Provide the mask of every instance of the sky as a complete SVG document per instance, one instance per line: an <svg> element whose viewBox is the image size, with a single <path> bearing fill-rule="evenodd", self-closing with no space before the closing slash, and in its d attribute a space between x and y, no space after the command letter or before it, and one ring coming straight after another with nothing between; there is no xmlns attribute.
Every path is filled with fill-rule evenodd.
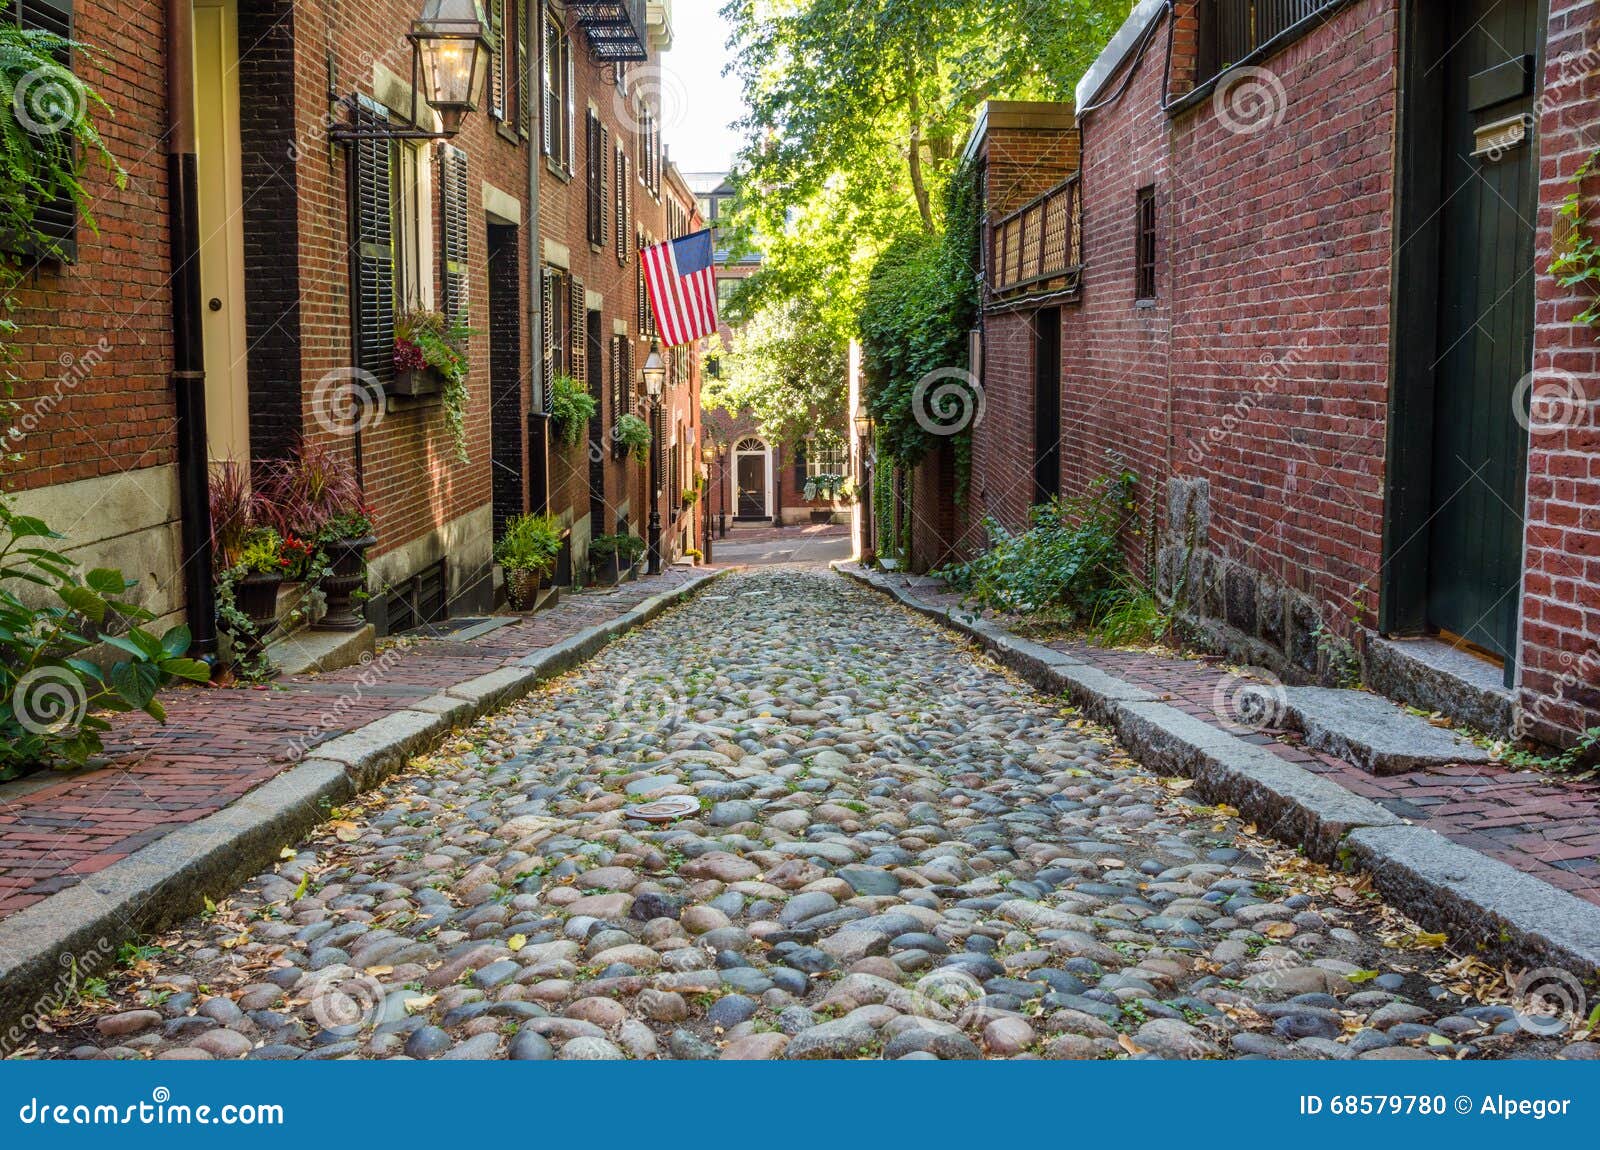
<svg viewBox="0 0 1600 1150"><path fill-rule="evenodd" d="M726 170L742 140L729 125L746 112L738 80L723 74L730 57L727 47L729 28L718 12L724 0L674 0L672 7L674 47L663 57L661 87L664 139L679 169L686 172Z"/></svg>

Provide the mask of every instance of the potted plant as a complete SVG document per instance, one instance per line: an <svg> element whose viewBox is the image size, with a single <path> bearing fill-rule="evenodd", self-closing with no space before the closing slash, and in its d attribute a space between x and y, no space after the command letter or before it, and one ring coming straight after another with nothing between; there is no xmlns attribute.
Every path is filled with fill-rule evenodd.
<svg viewBox="0 0 1600 1150"><path fill-rule="evenodd" d="M591 540L589 551L590 566L598 583L605 586L614 586L621 581L623 573L632 566L645 549L644 541L636 536L624 534L597 537Z"/></svg>
<svg viewBox="0 0 1600 1150"><path fill-rule="evenodd" d="M319 581L319 588L326 601L326 614L317 626L322 630L341 631L358 631L367 624L355 610L358 594L363 591L366 575L366 552L376 542L370 511L364 507L357 507L337 514L325 524L315 537L318 547L327 560Z"/></svg>
<svg viewBox="0 0 1600 1150"><path fill-rule="evenodd" d="M465 424L468 396L467 380L470 373L470 361L467 354L471 338L477 332L467 324L465 314L448 317L437 311L416 309L397 316L395 322L395 377L390 386L390 394L414 398L440 395L458 459L463 463L468 461Z"/></svg>
<svg viewBox="0 0 1600 1150"><path fill-rule="evenodd" d="M625 414L619 418L613 430L613 438L617 449L622 455L630 456L637 462L648 465L649 461L652 435L649 425L644 420L633 414Z"/></svg>
<svg viewBox="0 0 1600 1150"><path fill-rule="evenodd" d="M496 558L504 570L508 597L513 608L519 611L530 609L539 591L547 587L561 548L563 533L559 520L549 515L524 515L510 521L496 550Z"/></svg>
<svg viewBox="0 0 1600 1150"><path fill-rule="evenodd" d="M588 433L589 424L597 409L596 400L581 383L567 375L558 375L553 379L549 414L556 442L565 447L575 447L583 443Z"/></svg>
<svg viewBox="0 0 1600 1150"><path fill-rule="evenodd" d="M842 498L847 480L841 475L824 473L811 476L807 479L803 494L806 501L810 503L825 501L831 504ZM810 517L813 524L821 524L832 523L834 516L834 508L830 506L826 508L811 508Z"/></svg>
<svg viewBox="0 0 1600 1150"><path fill-rule="evenodd" d="M285 459L261 466L260 498L265 516L284 539L295 541L289 552L291 570L305 580L311 590L307 613L314 616L320 604L326 606L326 615L318 626L330 630L358 630L365 624L352 610L353 597L365 579L365 552L374 542L371 517L364 504L361 489L345 460L325 445L303 443Z"/></svg>
<svg viewBox="0 0 1600 1150"><path fill-rule="evenodd" d="M282 538L269 526L254 529L244 544L237 561L232 568L234 599L239 610L250 623L253 634L246 637L246 654L257 653L277 627L279 591L285 580L285 570L292 561L284 555Z"/></svg>

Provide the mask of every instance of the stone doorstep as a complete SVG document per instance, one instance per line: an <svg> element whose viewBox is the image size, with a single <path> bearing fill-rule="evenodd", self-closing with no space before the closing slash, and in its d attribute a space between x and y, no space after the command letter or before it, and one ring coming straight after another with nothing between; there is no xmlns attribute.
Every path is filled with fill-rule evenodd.
<svg viewBox="0 0 1600 1150"><path fill-rule="evenodd" d="M266 654L281 677L290 678L312 673L327 672L354 666L370 659L376 652L375 628L369 624L358 631L350 632L303 630L292 633L267 645Z"/></svg>
<svg viewBox="0 0 1600 1150"><path fill-rule="evenodd" d="M1502 670L1483 660L1433 638L1393 639L1370 635L1365 646L1366 678L1375 691L1394 699L1431 711L1436 711L1496 738L1509 738L1513 733L1516 710L1513 693L1504 686Z"/></svg>
<svg viewBox="0 0 1600 1150"><path fill-rule="evenodd" d="M1112 675L1084 665L1059 664L1048 669L1054 690L1064 691L1090 716L1110 724L1126 747L1150 767L1195 778L1197 791L1212 801L1230 803L1265 832L1331 865L1350 857L1373 876L1374 886L1424 925L1446 928L1482 945L1486 952L1534 964L1557 962L1587 977L1600 970L1600 908L1525 872L1403 820L1336 783L1158 701L1153 695ZM1046 648L1014 637L1004 643L990 626L981 630L951 611L922 602L889 579L851 563L837 563L834 569L981 643L1025 676ZM1006 652L1015 647L1016 662Z"/></svg>
<svg viewBox="0 0 1600 1150"><path fill-rule="evenodd" d="M1281 701L1287 722L1305 735L1308 746L1353 763L1369 773L1381 776L1407 773L1431 767L1488 764L1491 758L1486 750L1405 710L1385 697L1360 691L1318 687L1267 688L1252 688L1270 709Z"/></svg>
<svg viewBox="0 0 1600 1150"><path fill-rule="evenodd" d="M219 811L172 831L116 863L0 921L0 1033L44 1000L61 994L61 974L74 956L85 973L97 968L123 941L159 929L199 911L207 895L222 897L277 859L280 850L323 821L327 807L347 800L402 769L411 758L439 744L452 731L586 660L620 635L694 595L731 569L713 570L643 602L615 620L587 628L509 668L463 683L311 749L313 757L289 768Z"/></svg>

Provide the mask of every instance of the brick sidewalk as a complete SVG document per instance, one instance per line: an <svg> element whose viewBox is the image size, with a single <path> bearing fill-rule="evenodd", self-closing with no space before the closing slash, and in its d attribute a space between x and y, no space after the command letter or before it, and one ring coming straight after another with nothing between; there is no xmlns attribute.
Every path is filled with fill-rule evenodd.
<svg viewBox="0 0 1600 1150"><path fill-rule="evenodd" d="M1569 783L1544 774L1487 766L1460 765L1378 778L1339 758L1306 748L1294 732L1240 730L1230 704L1240 678L1211 658L1166 657L1138 651L1110 650L1079 641L1043 641L1046 645L1161 696L1163 701L1203 722L1270 749L1282 759L1328 777L1406 819L1600 906L1600 784ZM931 605L948 608L958 605L961 599L933 578L896 576L894 581Z"/></svg>
<svg viewBox="0 0 1600 1150"><path fill-rule="evenodd" d="M615 619L645 600L688 581L695 571L678 567L612 591L571 594L556 607L470 641L431 640L403 650L381 653L371 666L278 681L265 689L176 689L163 696L169 719L164 726L140 714L116 717L105 742L112 765L92 772L36 776L0 785L0 919L41 900L122 859L176 827L213 814L279 773L295 759L296 748L316 746L458 683L499 669L590 627Z"/></svg>

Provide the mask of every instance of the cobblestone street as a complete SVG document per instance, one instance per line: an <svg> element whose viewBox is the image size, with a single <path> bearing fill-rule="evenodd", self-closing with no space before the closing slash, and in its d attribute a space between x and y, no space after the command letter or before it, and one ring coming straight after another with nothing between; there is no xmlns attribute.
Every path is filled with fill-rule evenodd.
<svg viewBox="0 0 1600 1150"><path fill-rule="evenodd" d="M107 997L40 1042L39 1053L80 1058L752 1059L877 1058L1458 1058L1555 1056L1565 1045L1512 1013L1499 972L1456 954L1368 892L1361 876L1330 873L1188 791L1188 781L1151 777L1093 726L926 622L828 571L780 568L728 576L575 672L472 728L350 807L333 810L317 834L213 911L149 942L108 978ZM629 808L678 796L698 801L698 814L662 826L630 816ZM1600 1048L1575 1042L1567 1057L1594 1057Z"/></svg>

